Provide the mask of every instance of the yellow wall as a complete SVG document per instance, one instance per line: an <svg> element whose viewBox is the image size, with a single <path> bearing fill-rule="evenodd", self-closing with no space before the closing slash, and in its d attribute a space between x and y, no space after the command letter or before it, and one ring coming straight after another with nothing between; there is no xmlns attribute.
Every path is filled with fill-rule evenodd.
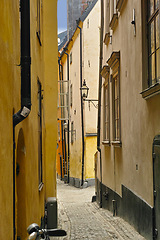
<svg viewBox="0 0 160 240"><path fill-rule="evenodd" d="M45 88L44 94L45 100L45 146L46 176L46 198L53 196L56 196L56 149L57 143L56 145L57 135L57 104L58 82L58 54L57 31L57 1L47 0L49 1L44 1L44 26L43 24L44 30L44 66Z"/></svg>
<svg viewBox="0 0 160 240"><path fill-rule="evenodd" d="M93 137L86 137L85 140L86 144L85 145L85 160L86 158L85 165L85 177L86 179L91 178L95 178L95 174L94 167L95 169L94 155L96 151L97 141L97 137L95 136L91 136Z"/></svg>
<svg viewBox="0 0 160 240"><path fill-rule="evenodd" d="M21 234L22 239L27 239L26 227L33 222L40 224L40 218L44 216L44 209L45 199L56 195L56 174L55 169L56 147L56 135L57 87L57 5L57 1L42 1L42 9L43 14L42 19L44 24L42 28L42 46L40 46L36 33L37 27L37 1L35 0L30 2L31 28L31 100L32 104L31 111L27 119L26 119L15 127L15 139L16 149L15 162L19 162L20 170L19 174L16 178L16 228L18 235ZM20 90L21 90L20 67L16 65L20 64L20 24L19 1L12 1L7 2L2 0L0 4L0 21L3 26L0 30L0 48L1 52L0 61L0 75L1 81L0 96L0 108L2 112L0 132L1 132L0 144L0 172L1 178L0 207L1 217L0 222L1 228L0 235L0 239L13 239L13 127L12 123L13 109L15 113L20 109L21 103ZM37 78L41 81L43 91L42 110L42 129L43 145L42 149L43 157L43 179L44 185L40 193L38 187L39 183L38 178L38 100L37 95L38 93Z"/></svg>
<svg viewBox="0 0 160 240"><path fill-rule="evenodd" d="M0 138L0 174L1 178L0 203L0 208L1 216L0 223L1 227L0 236L1 239L12 239L13 232L12 228L13 224L12 216L13 212L12 208L13 200L12 195L13 161L13 131L12 124L13 106L14 108L13 102L14 100L13 95L15 91L14 82L17 82L17 91L19 92L20 73L19 68L15 65L20 63L19 54L20 50L19 45L19 34L18 1L8 1L2 0L0 4L0 21L3 27L0 28L0 52L1 50L0 59L0 77L1 81L0 94L0 107L1 111L0 130L1 137ZM21 94L16 94L18 99Z"/></svg>

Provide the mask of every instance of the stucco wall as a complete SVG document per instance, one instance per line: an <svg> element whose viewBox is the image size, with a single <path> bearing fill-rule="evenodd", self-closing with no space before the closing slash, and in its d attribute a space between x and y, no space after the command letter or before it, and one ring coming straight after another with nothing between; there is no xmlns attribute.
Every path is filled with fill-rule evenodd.
<svg viewBox="0 0 160 240"><path fill-rule="evenodd" d="M57 27L56 20L57 2L45 1L43 8L43 15L44 25L49 27L44 31L41 29L43 34L42 41L42 46L40 46L36 33L37 29L37 0L30 2L31 36L31 100L32 104L31 108L31 112L27 119L26 119L15 127L15 144L16 148L15 153L15 165L18 161L19 167L19 173L16 177L15 186L16 191L15 194L16 199L15 206L15 225L17 234L21 234L22 239L27 239L27 234L26 230L29 225L34 222L40 223L40 218L44 216L44 201L47 197L56 195L55 167L56 147L56 125L57 95L54 93L57 92ZM21 88L20 65L20 22L19 1L1 1L0 6L0 19L3 26L0 30L0 44L1 54L0 59L1 93L0 104L2 112L1 125L1 146L0 157L1 169L0 167L1 179L0 206L1 217L0 224L1 226L0 239L13 239L13 126L12 122L13 116L13 112L15 113L20 109L21 103ZM42 101L42 132L43 144L42 148L43 156L43 179L44 185L40 193L37 186L39 185L38 176L38 92L37 81L38 77L41 82L44 93L44 97ZM43 63L46 59L49 70ZM47 41L44 40L47 35ZM45 158L48 161L45 163Z"/></svg>
<svg viewBox="0 0 160 240"><path fill-rule="evenodd" d="M112 40L112 44L104 45L104 58L103 60L104 66L111 55L112 51L120 51L120 89L121 125L122 147L106 146L102 145L103 173L103 183L108 186L121 195L121 183L136 193L140 197L149 204L153 206L153 176L152 147L153 139L160 131L159 122L160 114L159 110L160 98L159 94L147 100L143 99L140 93L142 92L142 28L141 1L137 0L136 1L128 0L126 3L121 13L118 18L118 23L113 32ZM135 8L136 32L136 36L134 36L134 26L131 24L133 12L133 8ZM111 133L111 141L112 139L112 123L110 127ZM110 93L111 91L111 82L110 84ZM112 103L111 105L111 112L112 110ZM111 101L111 95L110 97L110 103Z"/></svg>

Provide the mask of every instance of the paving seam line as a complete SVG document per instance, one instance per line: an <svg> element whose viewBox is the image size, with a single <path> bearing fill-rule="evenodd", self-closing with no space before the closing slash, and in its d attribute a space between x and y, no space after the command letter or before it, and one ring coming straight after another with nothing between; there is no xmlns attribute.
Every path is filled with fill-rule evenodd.
<svg viewBox="0 0 160 240"><path fill-rule="evenodd" d="M117 232L116 228L112 226L110 222L103 216L98 212L100 211L97 211L98 215L102 217L105 221L106 222L108 223L108 226L109 224L113 232L114 230L115 232L120 239L120 240L124 240L124 238ZM96 209L95 203L93 206L91 203L91 207L94 209L98 210L98 208Z"/></svg>

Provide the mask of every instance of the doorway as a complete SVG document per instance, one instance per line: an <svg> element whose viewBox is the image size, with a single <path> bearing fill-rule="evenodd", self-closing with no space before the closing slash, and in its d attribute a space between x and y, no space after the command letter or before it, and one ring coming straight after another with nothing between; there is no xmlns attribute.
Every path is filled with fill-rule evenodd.
<svg viewBox="0 0 160 240"><path fill-rule="evenodd" d="M27 230L26 221L26 183L25 179L26 161L26 154L24 138L23 131L24 130L20 129L18 137L17 149L16 168L16 189L17 197L16 206L17 212L16 216L17 220L17 240L21 240L26 239L27 235L26 228Z"/></svg>
<svg viewBox="0 0 160 240"><path fill-rule="evenodd" d="M159 202L160 196L160 135L158 135L154 138L153 145L153 190L154 204L154 208L153 215L154 213L153 224L153 239L160 240L160 200Z"/></svg>

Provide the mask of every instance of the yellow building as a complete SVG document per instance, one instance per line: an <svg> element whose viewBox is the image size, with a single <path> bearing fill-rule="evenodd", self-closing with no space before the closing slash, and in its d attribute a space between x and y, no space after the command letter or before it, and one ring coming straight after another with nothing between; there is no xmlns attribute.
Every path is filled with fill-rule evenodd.
<svg viewBox="0 0 160 240"><path fill-rule="evenodd" d="M3 26L0 30L0 47L1 51L0 62L0 74L1 78L0 99L0 104L2 112L1 125L1 135L0 168L1 180L0 203L1 220L0 221L1 228L0 235L0 239L27 239L27 228L31 223L35 222L40 225L44 215L45 202L47 198L56 196L56 165L55 161L56 155L56 142L57 122L56 118L57 104L57 19L57 1L42 1L38 0L30 1L1 1L0 6L0 21Z"/></svg>
<svg viewBox="0 0 160 240"><path fill-rule="evenodd" d="M61 53L60 60L62 74L63 78L61 82L63 87L62 94L64 102L63 106L64 112L61 118L63 122L63 134L65 142L64 147L64 157L65 174L68 182L72 185L79 187L84 184L88 186L94 183L95 174L94 173L94 154L96 150L97 124L97 109L98 89L97 91L98 83L99 55L99 36L100 14L100 1L94 0L88 7L78 21L76 29L73 35ZM84 78L89 88L88 100L83 101L80 88L83 86Z"/></svg>

